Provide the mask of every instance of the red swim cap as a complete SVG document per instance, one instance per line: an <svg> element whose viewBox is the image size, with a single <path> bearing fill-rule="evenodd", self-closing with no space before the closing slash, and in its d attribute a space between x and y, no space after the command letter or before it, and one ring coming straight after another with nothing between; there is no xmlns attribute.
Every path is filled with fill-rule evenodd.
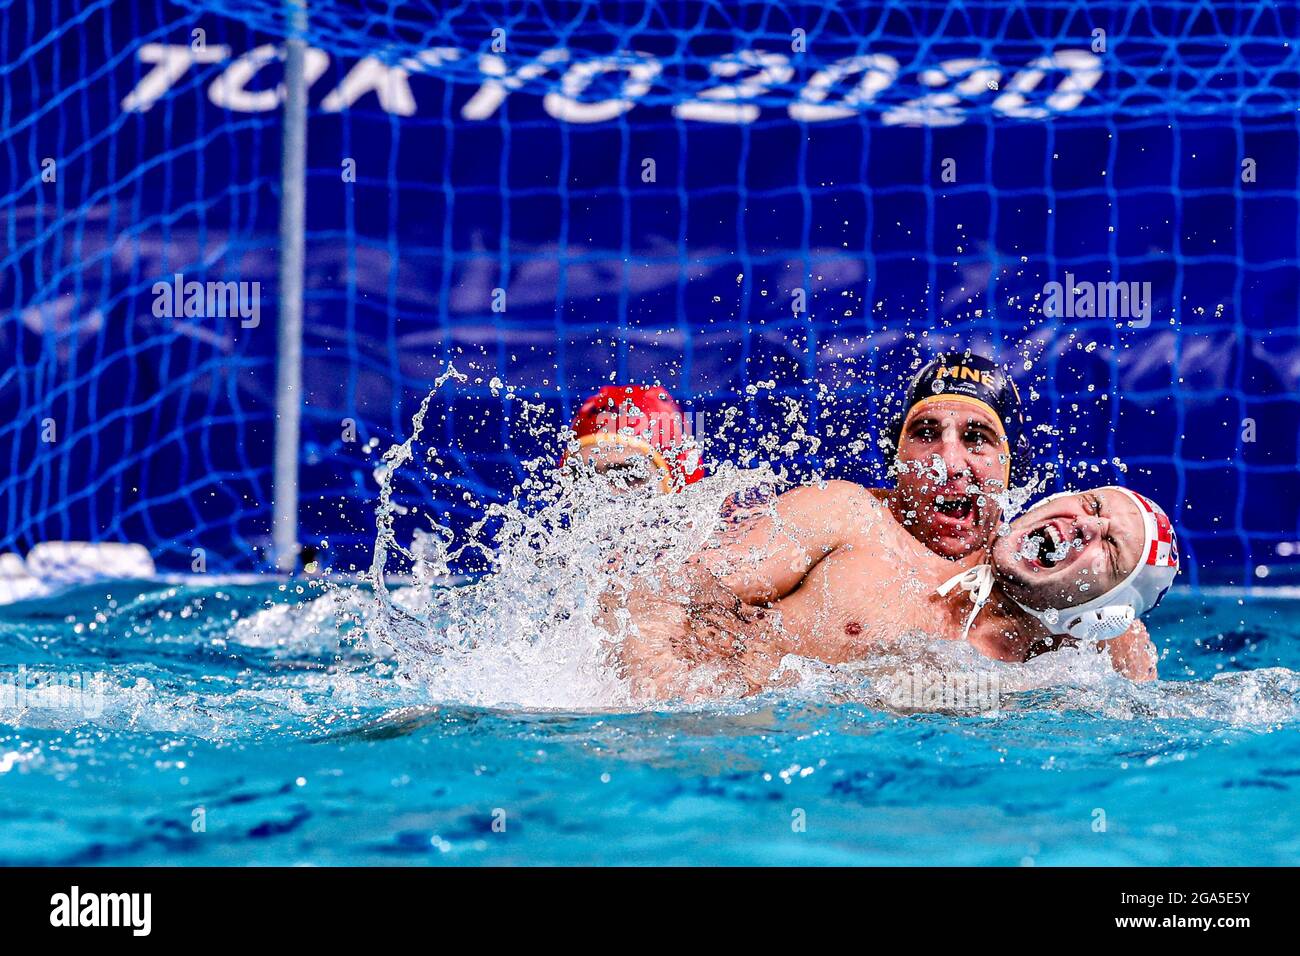
<svg viewBox="0 0 1300 956"><path fill-rule="evenodd" d="M608 385L585 400L574 416L571 426L580 447L596 444L615 444L646 454L664 474L663 491L668 492L704 478L698 448L691 438L685 413L667 391L658 386L630 385L624 386Z"/></svg>

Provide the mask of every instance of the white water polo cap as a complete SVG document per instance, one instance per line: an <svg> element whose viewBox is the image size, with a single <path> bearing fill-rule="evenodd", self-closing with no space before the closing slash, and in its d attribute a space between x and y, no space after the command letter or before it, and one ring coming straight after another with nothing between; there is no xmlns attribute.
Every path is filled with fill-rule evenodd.
<svg viewBox="0 0 1300 956"><path fill-rule="evenodd" d="M1124 634L1138 617L1157 606L1174 581L1179 569L1179 552L1172 524L1164 510L1145 496L1118 486L1110 486L1101 490L1121 492L1135 504L1143 520L1144 536L1143 548L1137 565L1121 582L1105 593L1082 604L1044 611L1020 605L1022 609L1045 625L1052 634L1067 634L1083 640L1108 640ZM1046 502L1064 495L1052 495Z"/></svg>

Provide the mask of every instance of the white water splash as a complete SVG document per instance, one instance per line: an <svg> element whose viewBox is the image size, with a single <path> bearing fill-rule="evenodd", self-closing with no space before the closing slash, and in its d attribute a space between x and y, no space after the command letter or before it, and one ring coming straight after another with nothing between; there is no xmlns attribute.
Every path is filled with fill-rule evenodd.
<svg viewBox="0 0 1300 956"><path fill-rule="evenodd" d="M602 624L602 598L627 592L635 580L658 574L657 588L672 588L671 570L699 549L716 527L727 502L758 487L766 498L787 481L765 464L748 471L723 463L709 479L670 496L644 491L616 496L599 476L578 472L560 475L551 457L524 464L529 475L511 501L483 506L481 519L460 536L427 518L429 528L411 528L409 547L400 546L392 482L400 468L413 467L430 400L428 396L414 417L410 439L389 449L377 471L376 543L370 575L375 594L344 588L291 614L319 637L334 615L341 645L358 640L375 655L395 662L398 683L420 689L430 702L506 708L596 710L637 708L611 653L619 637ZM1056 652L1023 664L1001 664L984 658L966 644L905 634L868 661L835 667L791 656L781 666L790 679L777 694L813 700L855 700L888 710L898 680L918 674L995 674L1005 701L1001 711L1077 709L1116 718L1185 717L1249 724L1293 721L1298 715L1296 674L1281 668L1210 680L1135 685L1115 673L1104 657L1093 652ZM287 621L274 608L241 625L243 636L281 634ZM482 557L488 570L471 583L451 584L446 574L466 554ZM414 584L391 591L385 580L393 559L408 563ZM1019 491L1005 505L1019 509L1027 492ZM464 379L450 368L439 382Z"/></svg>
<svg viewBox="0 0 1300 956"><path fill-rule="evenodd" d="M617 665L618 630L609 628L611 598L645 583L672 591L672 570L700 549L719 525L727 500L757 489L775 490L784 480L765 466L750 470L722 463L708 479L666 496L648 488L617 495L602 477L585 468L557 470L552 457L524 463L529 476L510 502L484 505L481 518L460 535L441 525L413 529L410 548L399 545L392 483L399 469L412 463L432 393L416 413L410 438L385 453L376 512L377 537L369 579L376 598L361 623L370 638L396 659L399 680L421 685L433 700L463 704L539 708L625 708L632 699ZM468 554L486 560L488 571L469 583L447 584L447 571ZM394 555L410 564L414 583L410 588L390 593L385 579Z"/></svg>

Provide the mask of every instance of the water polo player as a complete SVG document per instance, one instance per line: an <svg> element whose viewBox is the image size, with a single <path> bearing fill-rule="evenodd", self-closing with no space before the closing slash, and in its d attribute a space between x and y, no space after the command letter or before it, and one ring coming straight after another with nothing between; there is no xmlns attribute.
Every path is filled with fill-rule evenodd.
<svg viewBox="0 0 1300 956"><path fill-rule="evenodd" d="M586 399L575 414L570 427L575 436L560 465L581 462L607 478L614 489L621 491L654 486L667 494L704 478L698 447L692 438L685 413L669 393L659 386L633 385L608 385Z"/></svg>
<svg viewBox="0 0 1300 956"><path fill-rule="evenodd" d="M1111 640L1131 633L1138 617L1155 607L1174 581L1179 565L1177 542L1168 516L1150 500L1118 486L1053 496L1015 520L989 551L965 561L966 567L953 574L953 563L929 550L899 525L875 496L848 481L787 491L768 515L723 534L673 574L672 594L646 587L626 597L632 624L618 648L622 666L636 693L649 698L696 697L753 692L770 686L784 656L791 654L836 664L869 659L909 632L967 641L985 657L1008 662L1023 661L1066 644Z"/></svg>
<svg viewBox="0 0 1300 956"><path fill-rule="evenodd" d="M924 365L908 383L901 411L886 429L896 475L895 488L874 490L900 525L936 554L953 559L963 558L990 545L1002 515L998 498L1014 483L1027 481L1029 449L1018 390L1007 370L985 357L965 351L942 354Z"/></svg>

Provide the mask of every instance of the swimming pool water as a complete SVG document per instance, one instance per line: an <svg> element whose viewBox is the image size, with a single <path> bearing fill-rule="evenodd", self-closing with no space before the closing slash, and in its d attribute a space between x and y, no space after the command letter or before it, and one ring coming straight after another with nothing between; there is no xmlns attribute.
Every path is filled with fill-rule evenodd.
<svg viewBox="0 0 1300 956"><path fill-rule="evenodd" d="M844 693L785 694L706 708L652 713L582 713L443 705L393 677L391 665L319 621L317 592L274 584L207 586L134 583L91 586L0 611L0 763L0 863L7 864L1258 864L1300 862L1300 606L1291 600L1184 596L1166 601L1151 621L1164 657L1160 684L1138 688L1117 678L1074 681L1058 667L1050 681L1006 694L998 714L898 716ZM36 686L54 679L88 688L38 696Z"/></svg>

